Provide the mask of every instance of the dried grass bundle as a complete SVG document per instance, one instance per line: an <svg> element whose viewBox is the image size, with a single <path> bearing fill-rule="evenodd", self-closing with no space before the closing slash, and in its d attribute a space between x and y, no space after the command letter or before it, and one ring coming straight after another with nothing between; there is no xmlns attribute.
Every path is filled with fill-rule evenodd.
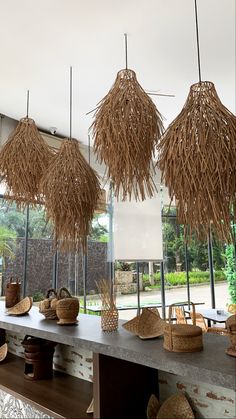
<svg viewBox="0 0 236 419"><path fill-rule="evenodd" d="M47 172L43 178L41 183L42 189L45 195L45 205L47 216L54 223L55 239L61 251L79 251L81 247L85 252L86 246L86 239L89 233L90 223L92 220L100 191L99 181L95 172L88 164L81 153L78 140L66 138L62 142L61 146L57 154L53 158Z"/></svg>
<svg viewBox="0 0 236 419"><path fill-rule="evenodd" d="M204 81L192 85L186 102L181 112L168 128L158 146L159 157L158 166L162 172L162 176L169 191L171 198L176 197L177 213L179 222L190 227L190 235L193 229L200 238L206 238L211 224L219 239L228 242L232 241L230 219L230 212L235 205L236 189L236 117L221 103L214 86L212 82Z"/></svg>
<svg viewBox="0 0 236 419"><path fill-rule="evenodd" d="M96 283L101 300L102 304L102 308L106 310L115 310L116 308L115 301L116 303L116 297L114 293L114 289L112 287L111 281L104 279L99 280L101 281L96 281Z"/></svg>
<svg viewBox="0 0 236 419"><path fill-rule="evenodd" d="M42 176L45 172L53 155L53 153L44 141L39 132L33 119L28 118L24 118L19 121L17 126L7 141L3 146L0 152L0 171L1 181L5 182L7 187L5 199L11 199L12 196L16 202L18 207L24 209L27 204L36 204L42 200L42 198L39 187Z"/></svg>
<svg viewBox="0 0 236 419"><path fill-rule="evenodd" d="M144 200L146 196L152 197L155 190L155 186L151 173L152 165L151 160L153 156L157 142L163 132L162 118L152 101L140 85L137 80L135 72L129 69L124 69L118 72L116 80L114 84L108 93L99 104L95 114L95 119L91 127L95 138L94 145L94 149L98 156L99 162L104 162L107 167L107 174L113 183L115 196L120 197L124 200L133 196L137 199Z"/></svg>

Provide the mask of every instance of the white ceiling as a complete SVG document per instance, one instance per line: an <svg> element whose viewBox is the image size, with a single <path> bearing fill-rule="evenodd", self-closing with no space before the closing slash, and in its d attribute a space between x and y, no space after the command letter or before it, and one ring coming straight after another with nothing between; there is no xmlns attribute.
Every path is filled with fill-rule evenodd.
<svg viewBox="0 0 236 419"><path fill-rule="evenodd" d="M73 136L86 143L88 128L92 121L92 115L85 116L87 112L93 109L113 84L118 70L124 67L124 33L128 32L128 66L135 70L139 81L145 89L160 90L160 93L175 94L175 98L152 97L154 101L166 120L165 125L171 122L181 109L188 93L189 86L197 80L198 75L197 68L194 11L194 0L6 0L0 0L0 37L1 41L0 58L0 112L17 119L26 115L26 89L31 92L30 116L34 118L39 127L48 130L52 127L57 127L57 134L69 135L69 101L68 97L69 79L69 65L73 66L74 82ZM221 100L231 111L235 112L235 0L198 0L200 40L202 65L202 79L214 81Z"/></svg>

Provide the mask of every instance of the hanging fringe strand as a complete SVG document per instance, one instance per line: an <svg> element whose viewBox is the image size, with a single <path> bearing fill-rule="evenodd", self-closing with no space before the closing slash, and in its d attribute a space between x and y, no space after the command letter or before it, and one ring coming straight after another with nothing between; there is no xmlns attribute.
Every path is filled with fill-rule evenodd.
<svg viewBox="0 0 236 419"><path fill-rule="evenodd" d="M175 197L176 201L178 219L180 223L190 227L190 233L194 230L200 238L206 239L211 224L219 239L228 242L232 241L231 218L232 208L235 204L236 194L236 118L220 101L213 83L205 81L191 86L187 100L181 112L174 121L170 124L158 146L159 158L158 164L171 198Z"/></svg>
<svg viewBox="0 0 236 419"><path fill-rule="evenodd" d="M29 204L35 205L42 200L42 198L39 187L40 181L48 166L49 162L53 155L52 151L50 149L46 144L40 134L33 119L28 118L24 118L19 121L17 126L7 141L3 146L0 152L0 169L1 181L5 182L7 187L6 194L6 200L12 196L16 202L18 207L23 209Z"/></svg>
<svg viewBox="0 0 236 419"><path fill-rule="evenodd" d="M45 204L47 216L54 224L55 236L55 240L58 246L61 251L78 251L82 248L85 253L86 249L86 241L100 191L100 187L98 179L95 172L88 164L80 152L79 142L76 139L65 138L62 143L59 151L52 160L49 168L42 180L42 189L45 195Z"/></svg>
<svg viewBox="0 0 236 419"><path fill-rule="evenodd" d="M164 130L162 122L162 118L152 101L139 84L136 78L135 72L129 69L125 69L118 72L116 80L113 86L106 96L101 101L95 113L95 119L91 127L95 138L94 145L94 149L98 156L99 162L104 162L107 167L107 175L114 184L114 194L124 200L133 197L144 200L146 196L152 197L156 188L151 174L152 166L151 160L154 154L155 147Z"/></svg>

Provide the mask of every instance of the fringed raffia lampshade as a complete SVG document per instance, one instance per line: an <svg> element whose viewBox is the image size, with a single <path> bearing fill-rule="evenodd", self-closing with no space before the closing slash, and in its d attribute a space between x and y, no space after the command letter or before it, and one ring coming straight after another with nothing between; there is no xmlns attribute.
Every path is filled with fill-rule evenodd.
<svg viewBox="0 0 236 419"><path fill-rule="evenodd" d="M231 232L230 213L235 205L236 191L236 118L221 102L218 96L213 83L208 81L204 81L192 85L186 102L181 112L169 126L166 131L158 146L159 155L158 166L162 172L162 176L169 191L171 198L176 197L177 213L179 222L190 228L190 234L193 229L201 239L207 237L210 224L220 240L231 242Z"/></svg>
<svg viewBox="0 0 236 419"><path fill-rule="evenodd" d="M79 141L73 139L68 138L64 139L58 152L53 158L49 167L41 183L42 189L45 195L45 204L47 216L54 223L55 239L61 251L78 251L81 247L85 252L86 246L86 240L89 233L89 229L97 203L98 198L100 191L99 181L94 170L88 164L80 151Z"/></svg>
<svg viewBox="0 0 236 419"><path fill-rule="evenodd" d="M23 208L28 204L36 204L42 200L41 192L39 187L40 181L48 166L53 154L39 133L34 120L26 117L20 120L17 126L7 141L3 146L0 152L0 171L1 181L4 181L7 187L5 197L10 199L14 198L18 207Z"/></svg>
<svg viewBox="0 0 236 419"><path fill-rule="evenodd" d="M120 197L122 200L134 198L144 200L146 196L151 197L155 190L155 185L151 173L152 165L151 160L153 156L156 144L163 132L162 118L152 101L140 85L137 80L135 72L129 69L124 69L118 72L117 77L114 84L108 93L99 104L92 127L94 138L94 149L100 162L104 162L107 167L107 174L114 186L114 193L116 197Z"/></svg>
<svg viewBox="0 0 236 419"><path fill-rule="evenodd" d="M105 189L101 189L99 194L95 211L95 214L102 214L107 212L106 201L106 191Z"/></svg>

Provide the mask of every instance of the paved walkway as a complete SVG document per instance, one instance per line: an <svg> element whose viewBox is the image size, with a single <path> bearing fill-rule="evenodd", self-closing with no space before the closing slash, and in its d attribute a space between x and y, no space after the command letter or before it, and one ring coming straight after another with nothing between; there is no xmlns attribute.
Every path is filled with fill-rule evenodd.
<svg viewBox="0 0 236 419"><path fill-rule="evenodd" d="M190 297L191 301L196 302L201 302L205 303L204 308L211 308L211 298L210 285L209 284L205 285L194 286L190 287ZM226 309L226 303L229 302L228 299L227 283L225 282L215 283L215 299L217 308ZM185 287L177 288L166 290L166 304L171 304L177 302L182 302L187 300L187 291ZM161 303L161 295L160 291L150 291L146 292L140 292L140 298L141 304L146 303ZM117 304L128 305L133 305L137 304L137 297L136 293L131 295L122 295L117 298ZM130 319L135 316L137 310L119 310L119 319Z"/></svg>

